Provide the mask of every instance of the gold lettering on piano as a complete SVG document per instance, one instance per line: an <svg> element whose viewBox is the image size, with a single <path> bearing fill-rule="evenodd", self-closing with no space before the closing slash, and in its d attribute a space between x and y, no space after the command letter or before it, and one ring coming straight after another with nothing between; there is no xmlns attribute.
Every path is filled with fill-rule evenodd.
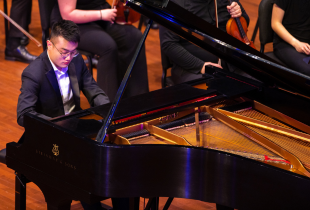
<svg viewBox="0 0 310 210"><path fill-rule="evenodd" d="M72 164L62 160L56 157L43 152L36 149L36 154L37 154L44 157L49 159L53 161L66 167L70 168L74 170L76 170L76 166L75 166Z"/></svg>
<svg viewBox="0 0 310 210"><path fill-rule="evenodd" d="M59 151L58 146L59 145L53 144L53 148L52 151L55 156L58 156L59 155Z"/></svg>

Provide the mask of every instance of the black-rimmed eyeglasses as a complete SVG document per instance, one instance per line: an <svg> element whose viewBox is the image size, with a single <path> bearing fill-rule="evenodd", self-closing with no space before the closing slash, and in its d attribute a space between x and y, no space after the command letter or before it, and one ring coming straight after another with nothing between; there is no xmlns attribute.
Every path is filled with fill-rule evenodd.
<svg viewBox="0 0 310 210"><path fill-rule="evenodd" d="M76 57L79 53L76 49L70 52L63 53L59 51L57 47L55 45L51 40L49 40L54 46L58 52L59 52L63 59L66 59L69 55L73 57Z"/></svg>

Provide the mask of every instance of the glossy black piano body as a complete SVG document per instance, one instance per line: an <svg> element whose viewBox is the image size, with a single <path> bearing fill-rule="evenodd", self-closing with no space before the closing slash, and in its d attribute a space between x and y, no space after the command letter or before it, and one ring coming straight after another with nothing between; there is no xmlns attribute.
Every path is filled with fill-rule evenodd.
<svg viewBox="0 0 310 210"><path fill-rule="evenodd" d="M94 120L84 120L78 119L84 115L104 112L110 107L106 106L92 108L72 115L59 118L51 122L29 115L25 119L25 133L19 143L8 143L7 148L7 165L21 173L40 187L45 195L49 205L58 205L71 202L71 200L81 200L91 202L107 197L175 197L188 198L217 203L222 205L240 209L301 209L310 205L308 201L309 197L308 190L310 186L310 178L255 161L231 154L208 149L182 146L152 145L126 145L122 146L102 144L90 139L99 129L102 124ZM149 97L149 101L142 96L124 100L120 107L131 103L135 105L136 113L132 113L130 109L124 110L115 119L121 118L150 110L142 107L150 102L157 107L166 107L178 101L176 99L180 89L185 93L192 86L183 84L144 95ZM211 89L207 91L191 90L191 96L186 99L217 94L217 96L198 103L205 104L211 104L224 99L232 92L234 96L256 92L255 87L241 83L235 91L230 86L225 94ZM191 104L186 107L176 108L168 112L185 109L199 104ZM59 153L56 157L53 152L54 145L58 146ZM169 111L165 111L153 114L159 116ZM166 91L172 94L164 95ZM153 97L158 94L160 98ZM171 99L174 94L175 98ZM226 89L222 88L222 92Z"/></svg>
<svg viewBox="0 0 310 210"><path fill-rule="evenodd" d="M72 200L80 200L90 203L109 197L176 197L193 199L211 202L238 209L303 209L310 208L309 198L310 179L304 176L240 156L205 148L167 145L119 145L103 144L93 140L103 123L93 119L80 119L85 116L92 115L106 116L110 105L102 105L48 121L29 115L25 116L25 133L18 143L14 142L7 144L7 165L40 187L45 196L49 209L65 209L69 207ZM272 63L270 59L237 41L227 37L217 30L222 41L235 44L240 50L222 44L213 40L201 37L198 33L208 33L208 30L199 28L202 21L183 11L170 1L166 8L160 9L146 4L127 2L131 7L179 33L193 42L211 51L236 65L264 82L258 82L236 75L218 70L209 70L206 78L155 91L150 93L122 100L115 114L114 121L134 116L138 117L125 122L111 126L110 131L139 122L196 107L200 105L208 105L242 96L257 100L310 126L309 113L310 101L306 96L310 95L307 85L308 77L295 74ZM167 109L164 108L199 98L206 98L201 101ZM195 34L190 30L186 30L186 21L193 21L197 27ZM206 82L209 88L205 90L197 89L192 86ZM190 18L184 21L176 14L183 14ZM285 87L292 92L283 91L277 86ZM209 26L211 36L214 28ZM246 50L252 54L247 55Z"/></svg>

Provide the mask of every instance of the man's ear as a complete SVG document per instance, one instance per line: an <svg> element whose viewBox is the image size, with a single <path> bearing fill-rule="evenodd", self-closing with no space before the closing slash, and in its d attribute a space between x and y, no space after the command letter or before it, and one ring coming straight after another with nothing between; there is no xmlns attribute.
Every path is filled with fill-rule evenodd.
<svg viewBox="0 0 310 210"><path fill-rule="evenodd" d="M51 46L52 48L52 44L50 40L48 40L46 41L47 45L48 50Z"/></svg>

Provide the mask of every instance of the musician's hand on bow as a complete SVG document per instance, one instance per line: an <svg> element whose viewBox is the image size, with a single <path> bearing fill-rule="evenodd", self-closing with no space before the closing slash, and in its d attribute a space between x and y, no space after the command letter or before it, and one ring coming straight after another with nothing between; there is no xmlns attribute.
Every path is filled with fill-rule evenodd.
<svg viewBox="0 0 310 210"><path fill-rule="evenodd" d="M218 64L210 62L205 62L201 70L201 74L205 74L205 66L212 65L210 66L215 66L215 67L223 69L221 68L223 67Z"/></svg>
<svg viewBox="0 0 310 210"><path fill-rule="evenodd" d="M298 40L296 38L293 44L293 47L295 47L296 51L300 53L304 53L308 55L310 54L310 46L309 44L304 42L301 42Z"/></svg>
<svg viewBox="0 0 310 210"><path fill-rule="evenodd" d="M229 6L227 6L227 9L230 14L232 18L236 18L241 16L242 14L241 8L237 2L231 2L233 3Z"/></svg>
<svg viewBox="0 0 310 210"><path fill-rule="evenodd" d="M104 9L100 11L102 16L101 15L101 20L108 21L112 23L114 23L117 13L117 9Z"/></svg>

